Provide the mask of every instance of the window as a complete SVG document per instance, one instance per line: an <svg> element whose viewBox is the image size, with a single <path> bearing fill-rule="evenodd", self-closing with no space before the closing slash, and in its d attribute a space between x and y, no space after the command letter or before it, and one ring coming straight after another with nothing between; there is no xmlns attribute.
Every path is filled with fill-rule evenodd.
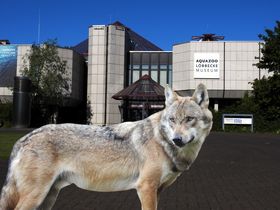
<svg viewBox="0 0 280 210"><path fill-rule="evenodd" d="M142 69L142 76L147 75L149 75L149 71L143 71Z"/></svg>
<svg viewBox="0 0 280 210"><path fill-rule="evenodd" d="M133 65L133 69L140 69L140 65L135 65L137 64Z"/></svg>
<svg viewBox="0 0 280 210"><path fill-rule="evenodd" d="M133 53L132 56L133 64L140 64L140 54L138 53Z"/></svg>
<svg viewBox="0 0 280 210"><path fill-rule="evenodd" d="M133 73L132 83L133 83L139 79L140 71L134 70Z"/></svg>
<svg viewBox="0 0 280 210"><path fill-rule="evenodd" d="M158 65L157 64L153 64L152 66L151 64L151 69L156 70L158 69Z"/></svg>
<svg viewBox="0 0 280 210"><path fill-rule="evenodd" d="M131 84L136 81L141 77L145 75L150 75L151 78L155 81L164 86L168 84L172 85L172 53L170 52L164 52L160 51L158 52L131 52L130 57L129 70L131 70L131 73L130 71L126 72L129 73L129 84Z"/></svg>
<svg viewBox="0 0 280 210"><path fill-rule="evenodd" d="M151 77L154 81L158 82L158 71L151 71Z"/></svg>
<svg viewBox="0 0 280 210"><path fill-rule="evenodd" d="M168 79L168 83L172 88L172 71L169 71L168 74L169 74L168 77L169 75Z"/></svg>
<svg viewBox="0 0 280 210"><path fill-rule="evenodd" d="M149 54L150 53L143 53L142 56L142 62L140 62L144 65L148 65L150 63Z"/></svg>
<svg viewBox="0 0 280 210"><path fill-rule="evenodd" d="M158 54L154 53L152 54L151 55L151 69L155 69L153 70L158 69L158 62L159 64Z"/></svg>
<svg viewBox="0 0 280 210"><path fill-rule="evenodd" d="M142 64L142 69L149 69L149 65L147 64Z"/></svg>
<svg viewBox="0 0 280 210"><path fill-rule="evenodd" d="M168 54L166 53L160 53L160 64L164 64L167 65L168 63Z"/></svg>
<svg viewBox="0 0 280 210"><path fill-rule="evenodd" d="M165 86L167 83L167 71L161 71L160 74L160 85Z"/></svg>
<svg viewBox="0 0 280 210"><path fill-rule="evenodd" d="M167 65L163 64L161 64L160 67L160 69L166 70L167 69Z"/></svg>

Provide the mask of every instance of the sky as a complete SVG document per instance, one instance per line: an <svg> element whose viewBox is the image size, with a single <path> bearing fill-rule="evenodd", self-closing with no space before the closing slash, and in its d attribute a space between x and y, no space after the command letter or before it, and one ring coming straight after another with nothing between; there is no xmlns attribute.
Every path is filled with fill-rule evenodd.
<svg viewBox="0 0 280 210"><path fill-rule="evenodd" d="M172 46L177 43L190 41L193 35L200 35L204 33L211 33L224 36L226 41L254 40L259 40L258 34L265 34L265 29L272 29L275 25L276 20L280 20L280 0L268 0L264 1L256 0L215 1L197 0L163 0L159 1L149 0L134 1L110 0L32 0L11 0L7 1L1 0L0 7L0 39L6 39L10 40L11 44L32 44L41 43L49 39L57 39L60 46L73 46L86 39L88 35L88 28L92 25L105 25L119 21L158 46L164 50L172 50Z"/></svg>

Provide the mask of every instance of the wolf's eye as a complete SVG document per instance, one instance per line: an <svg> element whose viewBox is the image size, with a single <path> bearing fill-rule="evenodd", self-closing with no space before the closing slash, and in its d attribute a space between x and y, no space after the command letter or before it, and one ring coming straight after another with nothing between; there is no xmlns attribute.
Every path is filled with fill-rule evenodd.
<svg viewBox="0 0 280 210"><path fill-rule="evenodd" d="M188 122L192 121L194 118L195 117L191 117L189 116L185 118L185 121Z"/></svg>
<svg viewBox="0 0 280 210"><path fill-rule="evenodd" d="M171 117L170 116L169 121L172 121L170 122L175 123L175 118Z"/></svg>

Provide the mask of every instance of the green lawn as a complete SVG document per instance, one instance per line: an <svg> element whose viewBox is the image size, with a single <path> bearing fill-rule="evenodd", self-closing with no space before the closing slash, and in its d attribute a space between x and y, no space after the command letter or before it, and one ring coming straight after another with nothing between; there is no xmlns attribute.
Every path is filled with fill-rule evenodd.
<svg viewBox="0 0 280 210"><path fill-rule="evenodd" d="M8 159L14 144L18 139L27 133L26 131L23 131L19 132L0 132L0 159L2 160L6 160Z"/></svg>

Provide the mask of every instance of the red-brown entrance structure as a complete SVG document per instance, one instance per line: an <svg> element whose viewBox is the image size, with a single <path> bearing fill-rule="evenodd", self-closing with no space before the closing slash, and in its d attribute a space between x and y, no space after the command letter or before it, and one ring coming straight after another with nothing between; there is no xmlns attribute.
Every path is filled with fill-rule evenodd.
<svg viewBox="0 0 280 210"><path fill-rule="evenodd" d="M150 115L164 108L165 95L164 94L164 88L156 82L148 75L144 75L138 80L129 86L112 96L115 100L123 100L123 104L121 107L123 121L128 121L139 120L145 118Z"/></svg>

